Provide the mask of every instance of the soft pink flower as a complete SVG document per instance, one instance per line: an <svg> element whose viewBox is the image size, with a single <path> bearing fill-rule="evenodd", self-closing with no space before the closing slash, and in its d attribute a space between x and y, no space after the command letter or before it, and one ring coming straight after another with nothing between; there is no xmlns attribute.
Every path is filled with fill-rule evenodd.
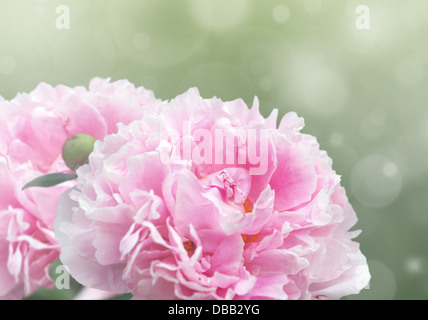
<svg viewBox="0 0 428 320"><path fill-rule="evenodd" d="M69 171L62 160L61 153L62 145L68 137L76 133L85 133L100 139L117 131L117 123L121 122L127 124L144 116L145 109L156 110L160 103L151 92L141 87L136 88L126 80L113 82L96 78L91 81L89 90L83 87L70 88L62 85L55 87L42 83L35 90L28 94L20 94L10 102L0 100L0 281L0 299L20 298L31 293L38 288L47 286L52 284L48 274L48 266L59 257L59 247L54 237L53 226L59 198L64 191L73 186L76 182L72 181L50 188L32 188L20 191L24 185L35 178L48 173Z"/></svg>
<svg viewBox="0 0 428 320"><path fill-rule="evenodd" d="M349 231L357 219L328 157L312 136L300 133L305 123L293 113L286 114L277 128L277 110L265 119L259 112L257 99L250 110L242 100L223 102L217 98L203 100L196 89L191 89L142 119L127 126L121 125L117 134L107 136L103 142L98 141L87 165L78 169L78 185L64 194L60 201L55 230L61 249L61 259L76 279L86 286L119 293L132 292L135 299L287 299L338 298L357 293L366 286L370 278L366 260L352 239L359 233ZM201 133L215 135L216 129L234 136L241 144L231 149L233 162L201 162L185 156L186 143L194 149L205 145L203 156L210 154L208 146L200 137ZM250 145L252 141L238 139L245 132L248 138L254 130L259 133L251 145L254 149L267 151L261 156L267 169L261 174L251 174L251 169L260 165L250 159L250 150L242 158L240 152ZM262 140L262 129L267 133L267 140Z"/></svg>

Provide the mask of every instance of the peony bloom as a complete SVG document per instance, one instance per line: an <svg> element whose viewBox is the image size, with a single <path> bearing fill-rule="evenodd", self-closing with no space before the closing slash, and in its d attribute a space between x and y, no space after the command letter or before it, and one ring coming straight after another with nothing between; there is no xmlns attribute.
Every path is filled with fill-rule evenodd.
<svg viewBox="0 0 428 320"><path fill-rule="evenodd" d="M121 122L126 124L143 117L145 105L155 110L160 103L151 92L142 88L136 88L127 81L112 82L96 78L91 81L89 90L83 87L70 88L65 86L52 87L42 83L30 94L20 94L10 102L0 100L0 285L0 299L18 299L31 293L38 288L52 285L48 272L49 265L59 257L59 246L54 238L53 223L56 215L58 200L63 192L74 185L75 180L49 188L32 188L21 191L24 185L35 178L49 173L69 171L61 157L62 145L68 137L76 133L84 133L100 139L117 131L117 123Z"/></svg>
<svg viewBox="0 0 428 320"><path fill-rule="evenodd" d="M87 164L78 169L78 184L61 197L54 231L61 248L61 259L76 280L88 287L120 293L131 292L135 299L336 299L357 293L368 284L370 276L366 260L353 238L359 233L348 231L358 220L340 184L340 178L332 169L332 162L325 152L321 151L315 137L300 133L305 123L294 113L286 113L277 128L277 110L265 119L259 112L257 99L250 110L242 100L226 102L216 99L202 99L196 89L191 90L162 105L158 112L147 113L143 119L126 126L121 124L117 134L106 136L103 142L97 141Z"/></svg>

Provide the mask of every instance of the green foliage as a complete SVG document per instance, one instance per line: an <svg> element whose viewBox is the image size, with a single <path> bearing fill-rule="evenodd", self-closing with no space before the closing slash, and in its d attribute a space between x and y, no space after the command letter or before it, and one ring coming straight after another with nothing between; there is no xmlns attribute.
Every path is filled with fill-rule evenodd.
<svg viewBox="0 0 428 320"><path fill-rule="evenodd" d="M51 173L53 174L48 174L37 178L27 183L22 189L23 190L24 190L31 187L51 187L67 181L72 180L77 178L77 174L55 173Z"/></svg>

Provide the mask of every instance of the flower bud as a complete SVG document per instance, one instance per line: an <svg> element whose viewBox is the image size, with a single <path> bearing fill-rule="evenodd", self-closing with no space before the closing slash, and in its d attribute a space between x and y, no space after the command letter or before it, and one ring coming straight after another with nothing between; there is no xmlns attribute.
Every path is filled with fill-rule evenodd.
<svg viewBox="0 0 428 320"><path fill-rule="evenodd" d="M75 171L81 166L88 163L89 156L93 150L95 141L97 141L90 135L81 133L77 133L68 138L65 142L62 148L62 156L65 163L71 170Z"/></svg>

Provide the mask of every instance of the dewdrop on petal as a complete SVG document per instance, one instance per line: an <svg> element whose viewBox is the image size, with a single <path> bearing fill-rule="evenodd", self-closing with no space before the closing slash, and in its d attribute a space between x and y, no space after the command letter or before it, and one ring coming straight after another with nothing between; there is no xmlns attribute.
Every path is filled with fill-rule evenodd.
<svg viewBox="0 0 428 320"><path fill-rule="evenodd" d="M75 171L81 166L88 163L89 154L90 155L94 148L95 138L90 135L85 134L81 133L77 133L69 137L65 142L62 148L62 156L65 163L71 170Z"/></svg>

